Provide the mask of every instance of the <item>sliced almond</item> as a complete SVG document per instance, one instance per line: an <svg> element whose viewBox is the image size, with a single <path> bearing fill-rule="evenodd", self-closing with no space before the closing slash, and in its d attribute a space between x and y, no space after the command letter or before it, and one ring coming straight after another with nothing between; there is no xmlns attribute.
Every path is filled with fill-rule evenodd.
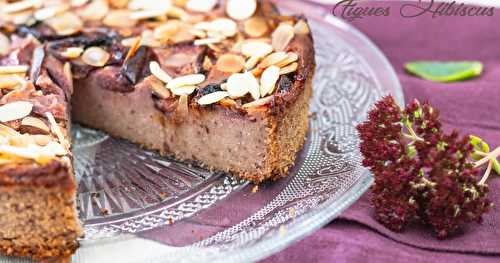
<svg viewBox="0 0 500 263"><path fill-rule="evenodd" d="M272 102L273 96L268 96L252 102L242 105L242 108L247 109L260 107L268 104Z"/></svg>
<svg viewBox="0 0 500 263"><path fill-rule="evenodd" d="M131 12L129 17L130 19L139 20L147 19L165 16L167 14L167 10L164 10L152 9L150 10L144 10Z"/></svg>
<svg viewBox="0 0 500 263"><path fill-rule="evenodd" d="M193 85L187 85L185 86L179 87L170 89L171 93L178 96L186 95L190 95L191 94L195 91L197 87Z"/></svg>
<svg viewBox="0 0 500 263"><path fill-rule="evenodd" d="M228 0L226 3L226 12L228 16L236 20L244 20L250 18L255 12L257 8L257 4L256 0Z"/></svg>
<svg viewBox="0 0 500 263"><path fill-rule="evenodd" d="M240 72L244 69L245 61L243 57L233 54L225 54L221 56L220 56L217 62L216 66L219 71L230 73L236 73Z"/></svg>
<svg viewBox="0 0 500 263"><path fill-rule="evenodd" d="M180 8L173 6L172 7L168 9L167 14L170 17L177 18L181 20L181 21L185 21L189 19L190 16L188 15L186 11Z"/></svg>
<svg viewBox="0 0 500 263"><path fill-rule="evenodd" d="M10 127L0 123L0 137L9 137L19 135L21 134L15 130L14 129Z"/></svg>
<svg viewBox="0 0 500 263"><path fill-rule="evenodd" d="M199 29L193 28L191 29L190 29L189 33L199 38L205 38L207 37L207 33L204 31Z"/></svg>
<svg viewBox="0 0 500 263"><path fill-rule="evenodd" d="M241 51L245 56L250 57L255 56L264 57L271 53L273 51L273 47L270 45L264 42L248 42L241 45Z"/></svg>
<svg viewBox="0 0 500 263"><path fill-rule="evenodd" d="M112 10L107 14L103 20L103 24L110 27L125 28L133 27L137 24L137 20L130 19L130 12L131 11L122 9L120 10Z"/></svg>
<svg viewBox="0 0 500 263"><path fill-rule="evenodd" d="M7 55L10 50L10 42L9 38L2 33L0 31L0 56Z"/></svg>
<svg viewBox="0 0 500 263"><path fill-rule="evenodd" d="M270 66L263 72L260 81L260 94L263 98L265 95L270 94L274 91L275 87L280 75L280 68L275 66Z"/></svg>
<svg viewBox="0 0 500 263"><path fill-rule="evenodd" d="M50 128L51 130L57 137L62 146L66 149L69 149L70 146L69 143L64 136L64 135L61 128L57 123L54 117L51 112L46 112L46 117L47 117L50 124Z"/></svg>
<svg viewBox="0 0 500 263"><path fill-rule="evenodd" d="M129 0L115 0L111 1L108 1L111 7L115 8L116 9L122 9L127 8Z"/></svg>
<svg viewBox="0 0 500 263"><path fill-rule="evenodd" d="M75 34L83 29L83 22L78 16L71 12L65 12L63 13L49 18L44 21L47 24L53 29L55 30L57 34L63 36Z"/></svg>
<svg viewBox="0 0 500 263"><path fill-rule="evenodd" d="M212 11L216 5L218 1L216 0L188 0L185 4L185 8L188 10L195 12L202 12L204 13Z"/></svg>
<svg viewBox="0 0 500 263"><path fill-rule="evenodd" d="M21 125L24 126L28 126L36 128L44 132L49 133L50 131L50 129L45 122L38 118L27 116L29 117L25 117L21 122Z"/></svg>
<svg viewBox="0 0 500 263"><path fill-rule="evenodd" d="M19 147L27 147L31 144L35 144L34 139L28 134L21 134L19 135L10 137L9 140L9 145Z"/></svg>
<svg viewBox="0 0 500 263"><path fill-rule="evenodd" d="M223 40L220 38L208 38L204 39L199 39L194 41L194 45L199 46L211 44L214 44L219 43Z"/></svg>
<svg viewBox="0 0 500 263"><path fill-rule="evenodd" d="M259 84L256 78L250 73L246 72L247 73L237 73L232 75L228 78L226 87L229 94L232 98L237 98L242 97L251 91L258 90ZM253 96L257 94L252 94Z"/></svg>
<svg viewBox="0 0 500 263"><path fill-rule="evenodd" d="M176 78L172 80L167 84L167 88L169 89L173 89L185 86L190 86L197 85L203 82L203 80L204 82L206 77L202 74L194 74L190 75L187 75Z"/></svg>
<svg viewBox="0 0 500 263"><path fill-rule="evenodd" d="M198 99L198 104L201 105L208 105L216 103L229 96L228 92L224 91L217 91L219 92L214 92L206 95Z"/></svg>
<svg viewBox="0 0 500 263"><path fill-rule="evenodd" d="M277 51L281 51L285 50L288 45L294 37L295 35L295 31L294 27L288 24L284 23L281 23L276 30L273 32L272 37L272 44L273 48Z"/></svg>
<svg viewBox="0 0 500 263"><path fill-rule="evenodd" d="M167 11L173 7L171 1L169 0L130 0L128 4L128 8L132 10L154 10Z"/></svg>
<svg viewBox="0 0 500 263"><path fill-rule="evenodd" d="M84 51L83 48L77 47L70 47L65 50L66 51L61 52L61 55L66 58L73 59L80 57L80 56L83 52Z"/></svg>
<svg viewBox="0 0 500 263"><path fill-rule="evenodd" d="M160 47L161 45L160 41L156 40L154 37L154 32L151 30L144 30L141 34L141 40L140 45L142 45L150 47Z"/></svg>
<svg viewBox="0 0 500 263"><path fill-rule="evenodd" d="M154 61L151 61L149 65L149 68L152 74L157 78L163 82L166 83L170 82L172 79L172 77L168 75L169 74L162 69L161 68L158 62Z"/></svg>
<svg viewBox="0 0 500 263"><path fill-rule="evenodd" d="M288 52L287 54L287 58L285 60L279 61L281 62L274 64L277 66L281 68L282 67L284 67L292 63L297 61L298 59L298 55L296 53L292 52Z"/></svg>
<svg viewBox="0 0 500 263"><path fill-rule="evenodd" d="M6 75L0 75L0 90L3 89L15 89L20 86L19 85L23 83L21 80L21 77L15 75L9 74Z"/></svg>
<svg viewBox="0 0 500 263"><path fill-rule="evenodd" d="M223 36L230 37L234 36L237 32L238 31L236 22L230 19L226 18L219 18L210 22L210 30L208 31L215 31L223 35Z"/></svg>
<svg viewBox="0 0 500 263"><path fill-rule="evenodd" d="M176 109L176 116L181 117L185 117L189 113L188 100L188 95L181 95L179 98L178 105Z"/></svg>
<svg viewBox="0 0 500 263"><path fill-rule="evenodd" d="M45 146L49 144L52 140L52 138L48 135L36 134L38 135L31 135L35 143L40 146Z"/></svg>
<svg viewBox="0 0 500 263"><path fill-rule="evenodd" d="M82 61L87 64L96 67L102 67L106 64L110 57L110 54L103 49L99 47L91 47L86 49L81 57Z"/></svg>
<svg viewBox="0 0 500 263"><path fill-rule="evenodd" d="M156 39L165 41L173 37L179 31L180 27L180 22L177 20L170 20L154 29L154 38Z"/></svg>
<svg viewBox="0 0 500 263"><path fill-rule="evenodd" d="M21 119L27 116L31 113L33 106L34 105L30 102L22 101L17 101L19 102L14 102L6 104L0 106L0 122L6 122Z"/></svg>
<svg viewBox="0 0 500 263"><path fill-rule="evenodd" d="M80 7L88 3L91 0L71 0L70 3L71 6L74 7Z"/></svg>
<svg viewBox="0 0 500 263"><path fill-rule="evenodd" d="M264 59L261 62L258 66L259 68L264 69L268 68L270 66L275 65L279 63L288 59L288 54L284 52L276 52L269 55Z"/></svg>
<svg viewBox="0 0 500 263"><path fill-rule="evenodd" d="M249 19L244 22L244 30L247 35L255 38L264 36L269 30L269 27L265 19L261 17L256 16Z"/></svg>
<svg viewBox="0 0 500 263"><path fill-rule="evenodd" d="M287 66L280 69L280 73L278 74L283 75L284 75L297 71L298 67L298 63L296 62L293 63Z"/></svg>
<svg viewBox="0 0 500 263"><path fill-rule="evenodd" d="M195 37L194 35L190 33L190 31L192 28L192 26L186 23L180 23L179 28L176 34L169 39L175 43L178 43L192 41L196 38Z"/></svg>
<svg viewBox="0 0 500 263"><path fill-rule="evenodd" d="M0 66L0 74L12 74L21 73L25 73L28 71L29 67L30 66L24 65L17 65L13 66Z"/></svg>
<svg viewBox="0 0 500 263"><path fill-rule="evenodd" d="M252 56L247 60L245 64L245 68L246 70L250 70L253 69L262 58L259 56Z"/></svg>
<svg viewBox="0 0 500 263"><path fill-rule="evenodd" d="M150 87L155 94L162 99L165 99L171 97L171 92L165 86L161 81L155 79L155 80L150 81Z"/></svg>
<svg viewBox="0 0 500 263"><path fill-rule="evenodd" d="M102 19L108 14L109 10L109 6L107 1L103 0L93 0L90 4L86 5L83 9L78 10L78 15L79 15L84 19L86 20L97 21Z"/></svg>
<svg viewBox="0 0 500 263"><path fill-rule="evenodd" d="M64 76L65 76L67 80L71 80L69 82L69 88L70 94L73 94L74 89L73 82L73 76L71 67L71 63L67 62L65 62L63 66L63 70Z"/></svg>
<svg viewBox="0 0 500 263"><path fill-rule="evenodd" d="M34 14L34 18L40 21L42 21L61 13L69 9L69 5L65 4L59 4L61 5L50 6L43 8L37 10Z"/></svg>
<svg viewBox="0 0 500 263"><path fill-rule="evenodd" d="M19 1L3 5L1 12L7 14L14 13L33 8L42 6L43 1L39 0L22 0L24 1Z"/></svg>
<svg viewBox="0 0 500 263"><path fill-rule="evenodd" d="M308 25L304 20L300 20L295 24L294 28L295 34L302 35L311 33Z"/></svg>

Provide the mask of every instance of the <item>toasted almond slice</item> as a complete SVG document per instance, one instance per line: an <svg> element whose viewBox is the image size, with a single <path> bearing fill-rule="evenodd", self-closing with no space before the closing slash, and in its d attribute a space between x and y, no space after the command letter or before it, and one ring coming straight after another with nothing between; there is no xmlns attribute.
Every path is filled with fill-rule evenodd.
<svg viewBox="0 0 500 263"><path fill-rule="evenodd" d="M170 89L169 91L162 82L158 80L153 80L151 81L150 82L150 87L154 93L158 96L163 99L169 98L171 95Z"/></svg>
<svg viewBox="0 0 500 263"><path fill-rule="evenodd" d="M198 46L212 44L220 43L223 40L220 38L207 38L205 39L199 39L194 41L194 45Z"/></svg>
<svg viewBox="0 0 500 263"><path fill-rule="evenodd" d="M273 32L272 37L272 44L273 48L277 51L281 51L285 50L285 49L294 37L295 36L295 32L294 27L288 24L284 23L281 23L276 30Z"/></svg>
<svg viewBox="0 0 500 263"><path fill-rule="evenodd" d="M233 20L226 18L219 18L210 22L210 30L208 31L215 31L223 35L223 36L230 37L234 36L237 32L237 24Z"/></svg>
<svg viewBox="0 0 500 263"><path fill-rule="evenodd" d="M8 53L10 50L10 42L9 38L2 33L0 33L0 56L8 54Z"/></svg>
<svg viewBox="0 0 500 263"><path fill-rule="evenodd" d="M35 143L40 146L45 146L49 144L52 140L52 138L48 135L36 134L38 135L31 135Z"/></svg>
<svg viewBox="0 0 500 263"><path fill-rule="evenodd" d="M184 86L170 89L171 93L178 96L186 95L190 95L191 94L195 91L197 87L193 85L186 85L188 86Z"/></svg>
<svg viewBox="0 0 500 263"><path fill-rule="evenodd" d="M22 78L16 75L8 74L4 75L0 75L0 90L3 89L14 89L18 87L19 87L19 85L23 83Z"/></svg>
<svg viewBox="0 0 500 263"><path fill-rule="evenodd" d="M20 134L16 136L11 136L9 139L9 145L19 147L27 147L31 144L35 144L34 139L28 134Z"/></svg>
<svg viewBox="0 0 500 263"><path fill-rule="evenodd" d="M102 19L108 14L109 10L109 6L107 1L103 0L93 0L93 1L84 7L84 8L77 11L80 16L84 19L86 20L97 21Z"/></svg>
<svg viewBox="0 0 500 263"><path fill-rule="evenodd" d="M0 106L0 122L6 122L21 119L27 116L31 113L33 106L34 105L30 102L23 101L19 101L17 102L13 102Z"/></svg>
<svg viewBox="0 0 500 263"><path fill-rule="evenodd" d="M87 64L96 67L102 67L106 64L110 57L110 54L103 49L99 47L91 47L86 49L81 57L82 61Z"/></svg>
<svg viewBox="0 0 500 263"><path fill-rule="evenodd" d="M197 85L205 81L205 76L202 74L193 74L191 75L187 75L176 78L172 80L167 84L167 88L169 89L173 89L178 88L185 86L190 86Z"/></svg>
<svg viewBox="0 0 500 263"><path fill-rule="evenodd" d="M192 41L196 38L195 37L194 35L190 33L192 26L186 23L182 23L182 21L179 26L179 29L176 34L172 36L170 40L174 42L175 43L179 43L183 42Z"/></svg>
<svg viewBox="0 0 500 263"><path fill-rule="evenodd" d="M275 66L270 66L263 72L261 78L260 83L260 94L263 98L265 95L270 94L274 91L275 87L280 75L280 68Z"/></svg>
<svg viewBox="0 0 500 263"><path fill-rule="evenodd" d="M165 10L142 10L140 11L135 11L130 13L130 19L139 20L148 19L152 18L165 16L167 13L167 11Z"/></svg>
<svg viewBox="0 0 500 263"><path fill-rule="evenodd" d="M14 66L0 66L0 74L12 74L21 73L25 73L28 71L29 67L30 66L24 65L18 65Z"/></svg>
<svg viewBox="0 0 500 263"><path fill-rule="evenodd" d="M88 0L71 0L70 3L71 6L74 7L80 7L88 3L90 1Z"/></svg>
<svg viewBox="0 0 500 263"><path fill-rule="evenodd" d="M112 0L114 1L109 1L110 6L116 9L123 9L127 7L128 5L129 0Z"/></svg>
<svg viewBox="0 0 500 263"><path fill-rule="evenodd" d="M261 17L256 16L249 19L244 22L244 30L247 35L254 38L263 36L269 31L269 27L265 19Z"/></svg>
<svg viewBox="0 0 500 263"><path fill-rule="evenodd" d="M225 98L221 100L220 99L219 104L225 107L233 107L237 105L235 104L237 104L235 100L229 98Z"/></svg>
<svg viewBox="0 0 500 263"><path fill-rule="evenodd" d="M190 29L189 33L199 38L205 38L207 37L207 33L204 31L199 29L193 28L191 29Z"/></svg>
<svg viewBox="0 0 500 263"><path fill-rule="evenodd" d="M216 0L188 0L185 4L185 8L188 10L195 12L202 12L204 13L212 11L213 9L216 5L218 1Z"/></svg>
<svg viewBox="0 0 500 263"><path fill-rule="evenodd" d="M228 0L226 4L226 12L228 16L236 20L244 20L250 18L255 12L257 8L257 4L256 0Z"/></svg>
<svg viewBox="0 0 500 263"><path fill-rule="evenodd" d="M227 83L222 83L220 86L223 91L227 91Z"/></svg>
<svg viewBox="0 0 500 263"><path fill-rule="evenodd" d="M283 61L288 59L288 54L280 51L281 52L276 52L269 55L258 65L259 68L264 69L268 68L270 66L275 65Z"/></svg>
<svg viewBox="0 0 500 263"><path fill-rule="evenodd" d="M25 10L42 6L42 1L40 0L22 0L24 1L19 1L12 3L6 4L2 6L2 13L8 14L13 13L19 12Z"/></svg>
<svg viewBox="0 0 500 263"><path fill-rule="evenodd" d="M292 52L288 52L287 55L287 59L286 59L275 64L277 66L281 68L282 67L284 67L292 63L297 61L298 59L298 55L296 53Z"/></svg>
<svg viewBox="0 0 500 263"><path fill-rule="evenodd" d="M73 76L71 68L71 63L67 62L65 62L63 66L63 70L64 76L65 76L67 80L71 80L69 82L69 88L70 94L73 94L74 89L73 84Z"/></svg>
<svg viewBox="0 0 500 263"><path fill-rule="evenodd" d="M304 20L300 20L295 24L294 28L295 34L301 35L304 34L309 34L310 32L310 30L308 25Z"/></svg>
<svg viewBox="0 0 500 263"><path fill-rule="evenodd" d="M247 103L243 105L242 106L243 109L247 109L259 107L269 104L272 100L274 96L267 96L269 97L265 97L258 100L252 101L254 102Z"/></svg>
<svg viewBox="0 0 500 263"><path fill-rule="evenodd" d="M142 45L150 47L160 47L161 45L161 44L158 40L154 39L154 32L151 30L144 30L141 34L142 41L139 43Z"/></svg>
<svg viewBox="0 0 500 263"><path fill-rule="evenodd" d="M66 58L73 59L80 57L80 56L83 52L84 51L83 48L79 47L68 47L65 51L61 52L61 55Z"/></svg>
<svg viewBox="0 0 500 263"><path fill-rule="evenodd" d="M22 122L21 120L21 125L24 126L28 126L36 128L47 133L51 132L50 131L50 129L45 122L38 118L28 116L28 117L23 118Z"/></svg>
<svg viewBox="0 0 500 263"><path fill-rule="evenodd" d="M50 124L51 131L56 135L58 139L61 144L65 149L69 149L70 146L69 143L64 136L64 135L61 128L57 123L54 117L51 112L46 112L46 116Z"/></svg>
<svg viewBox="0 0 500 263"><path fill-rule="evenodd" d="M170 20L154 29L154 38L160 40L166 41L172 37L179 31L180 27L180 22L177 20Z"/></svg>
<svg viewBox="0 0 500 263"><path fill-rule="evenodd" d="M42 21L61 13L69 9L69 5L65 4L60 4L62 5L50 6L37 10L34 14L34 18L40 21Z"/></svg>
<svg viewBox="0 0 500 263"><path fill-rule="evenodd" d="M15 130L14 129L10 127L0 123L0 137L9 137L19 135L21 134Z"/></svg>
<svg viewBox="0 0 500 263"><path fill-rule="evenodd" d="M110 27L125 28L133 27L137 24L137 20L131 19L130 18L130 10L121 9L119 10L112 10L107 14L103 20L103 24Z"/></svg>
<svg viewBox="0 0 500 263"><path fill-rule="evenodd" d="M173 6L169 9L168 10L167 15L170 17L177 18L181 20L182 21L187 21L190 17L187 12L183 9Z"/></svg>
<svg viewBox="0 0 500 263"><path fill-rule="evenodd" d="M233 54L225 54L221 56L220 56L217 62L216 66L219 71L231 73L236 73L240 72L244 69L245 61L243 57Z"/></svg>
<svg viewBox="0 0 500 263"><path fill-rule="evenodd" d="M173 7L171 1L169 0L131 0L128 4L128 9L133 10L159 10L166 11Z"/></svg>
<svg viewBox="0 0 500 263"><path fill-rule="evenodd" d="M149 65L149 68L151 72L154 76L160 80L165 83L172 81L172 77L168 75L169 74L162 69L161 68L158 62L154 61L151 61Z"/></svg>
<svg viewBox="0 0 500 263"><path fill-rule="evenodd" d="M63 13L49 18L44 21L47 24L53 29L55 30L57 34L63 36L75 34L83 29L83 22L78 16L71 12L65 12Z"/></svg>
<svg viewBox="0 0 500 263"><path fill-rule="evenodd" d="M247 60L245 64L245 68L246 70L250 70L253 69L262 58L259 56L252 56Z"/></svg>
<svg viewBox="0 0 500 263"><path fill-rule="evenodd" d="M232 98L237 98L245 96L247 93L252 92L252 96L256 96L255 90L258 90L259 84L257 80L250 72L242 73L241 74L237 73L230 76L227 81L227 90L229 94Z"/></svg>
<svg viewBox="0 0 500 263"><path fill-rule="evenodd" d="M266 43L262 42L248 42L241 45L241 51L245 56L250 57L255 56L264 57L271 53L273 51L273 47L270 45Z"/></svg>
<svg viewBox="0 0 500 263"><path fill-rule="evenodd" d="M177 108L176 109L176 113L175 111L176 116L181 117L185 117L189 113L188 100L188 95L182 94L184 95L180 95Z"/></svg>
<svg viewBox="0 0 500 263"><path fill-rule="evenodd" d="M298 69L298 63L296 62L293 63L285 67L280 69L280 73L278 74L283 75L284 75L294 72Z"/></svg>
<svg viewBox="0 0 500 263"><path fill-rule="evenodd" d="M216 103L229 96L228 92L224 91L217 91L219 92L214 92L206 95L198 99L198 104L201 105L208 105Z"/></svg>
<svg viewBox="0 0 500 263"><path fill-rule="evenodd" d="M18 157L34 160L38 159L40 155L39 150L38 148L29 147L20 147L8 145L0 145L0 153L11 155Z"/></svg>

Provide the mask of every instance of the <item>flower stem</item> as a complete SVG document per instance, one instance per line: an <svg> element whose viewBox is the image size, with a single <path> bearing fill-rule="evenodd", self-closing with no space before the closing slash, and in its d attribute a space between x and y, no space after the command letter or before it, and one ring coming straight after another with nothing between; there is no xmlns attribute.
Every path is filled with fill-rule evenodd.
<svg viewBox="0 0 500 263"><path fill-rule="evenodd" d="M490 161L488 164L487 168L485 173L479 182L479 185L484 185L488 178L491 173L492 168L493 164L494 163Z"/></svg>
<svg viewBox="0 0 500 263"><path fill-rule="evenodd" d="M475 162L474 165L475 168L479 167L483 165L487 162L491 162L492 159L496 159L499 155L500 157L500 147L497 148L491 152L486 154L484 158L480 159L480 160Z"/></svg>

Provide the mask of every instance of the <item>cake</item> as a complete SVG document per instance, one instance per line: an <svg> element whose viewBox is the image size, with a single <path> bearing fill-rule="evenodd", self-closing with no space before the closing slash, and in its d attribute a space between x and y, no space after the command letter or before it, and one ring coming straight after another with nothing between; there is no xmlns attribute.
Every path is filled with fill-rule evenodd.
<svg viewBox="0 0 500 263"><path fill-rule="evenodd" d="M233 176L257 183L286 176L305 140L308 126L308 111L315 65L313 42L307 21L303 16L281 16L270 1L240 0L179 0L175 1L139 0L92 0L55 1L25 0L14 2L0 0L0 250L2 254L28 257L40 261L58 261L66 259L76 250L82 231L75 207L76 183L72 168L71 140L69 134L71 121L103 131L178 160L195 163L208 169L227 172Z"/></svg>

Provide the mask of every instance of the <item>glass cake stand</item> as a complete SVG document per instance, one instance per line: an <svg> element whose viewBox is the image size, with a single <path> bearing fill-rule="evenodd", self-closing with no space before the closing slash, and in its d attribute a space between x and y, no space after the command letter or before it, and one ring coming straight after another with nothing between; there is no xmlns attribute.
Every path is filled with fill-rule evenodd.
<svg viewBox="0 0 500 263"><path fill-rule="evenodd" d="M314 95L311 106L310 129L307 142L289 176L282 180L257 187L245 181L234 179L223 173L213 173L200 168L161 157L153 152L143 150L130 143L112 138L101 132L75 126L73 130L75 163L79 186L77 199L79 215L84 225L85 237L80 240L81 246L73 257L73 262L235 262L247 262L262 259L286 247L328 223L360 197L374 181L368 171L361 167L355 125L364 120L367 112L376 100L390 92L403 105L402 91L394 71L384 55L360 32L348 24L330 15L328 11L311 6L302 1L276 1L284 13L304 13L309 18L315 41L317 66L314 82ZM0 257L0 262L31 262L25 259Z"/></svg>

